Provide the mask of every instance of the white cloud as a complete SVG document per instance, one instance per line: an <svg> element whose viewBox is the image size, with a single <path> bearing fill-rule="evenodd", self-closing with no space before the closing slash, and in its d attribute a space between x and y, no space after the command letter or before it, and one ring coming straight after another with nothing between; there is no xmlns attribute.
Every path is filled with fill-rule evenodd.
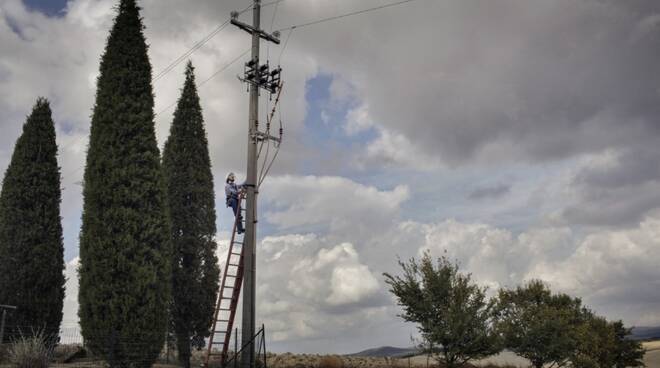
<svg viewBox="0 0 660 368"><path fill-rule="evenodd" d="M280 347L314 351L322 348L355 351L357 342L390 344L393 337L407 345L409 333L396 316L397 309L381 300L383 287L378 274L396 268L395 254L405 258L426 249L458 259L480 281L493 287L511 285L532 277L542 277L560 289L581 295L610 316L647 324L657 324L657 233L658 183L657 166L658 47L653 47L658 31L658 4L650 2L555 1L501 2L417 2L293 31L282 60L286 82L282 103L286 139L271 177L261 189L264 221L281 236L268 236L260 243L259 308ZM68 258L76 254L81 204L80 181L99 62L117 0L70 0L61 18L48 18L36 12L28 12L21 0L5 0L0 3L0 44L5 52L0 58L0 167L5 168L25 117L38 95L50 96L56 122L64 189L62 205ZM218 1L141 0L154 75L211 31L234 10L246 6L240 0ZM215 178L245 168L248 99L235 75L243 70L240 62L200 88ZM340 157L320 157L305 136L306 82L320 73L331 75L330 102L350 106L344 133L374 132L374 139ZM192 55L200 83L246 49L249 39L244 32L228 27ZM279 4L275 28L377 5L380 0L315 2L303 6L289 1ZM528 162L508 195L490 204L456 203L470 189L510 163ZM157 113L176 100L183 81L183 64L154 83ZM581 163L569 177L552 178L544 161L564 158L571 163L586 151L593 160ZM542 227L532 219L515 231L493 225L504 214L513 217L549 218L554 226ZM71 299L77 278L72 263L67 265L66 323L78 320ZM427 183L410 183L395 173L401 169L416 171L444 170ZM325 162L341 166L342 172L362 167L368 173L360 179L331 176ZM158 141L164 143L171 118L172 108L156 118ZM437 193L419 193L418 186L441 187L460 174L468 178ZM464 169L473 163L488 163L488 169L466 176ZM224 262L228 234L219 234L219 257ZM218 215L223 226L231 218L219 197ZM418 221L408 221L407 204ZM387 176L384 186L368 184ZM612 53L612 44L621 46L620 52ZM331 119L333 110L326 111L323 119ZM271 56L282 50L271 45ZM263 11L267 20L274 6Z"/></svg>
<svg viewBox="0 0 660 368"><path fill-rule="evenodd" d="M281 236L267 236L259 245L260 250L258 302L259 318L265 321L274 337L275 342L289 342L304 339L330 339L353 328L353 321L360 315L367 313L375 313L386 304L386 300L378 296L383 293L376 276L361 259L355 247L349 243L333 244L329 239L310 234L290 234Z"/></svg>
<svg viewBox="0 0 660 368"><path fill-rule="evenodd" d="M358 107L350 110L347 115L346 120L346 124L344 128L348 135L354 135L367 130L373 127L374 125L369 113L369 109L367 105L361 105Z"/></svg>
<svg viewBox="0 0 660 368"><path fill-rule="evenodd" d="M401 204L410 197L408 186L400 185L391 190L380 190L376 187L363 185L342 177L318 176L298 176L286 175L273 177L268 179L268 186L262 190L264 201L268 202L272 207L265 215L266 220L282 229L321 226L329 229L333 232L339 232L351 229L351 233L355 234L357 228L367 229L373 226L381 227L393 222L398 215Z"/></svg>
<svg viewBox="0 0 660 368"><path fill-rule="evenodd" d="M74 328L78 326L78 297L79 283L77 270L79 263L79 257L76 257L68 262L65 266L64 274L66 278L65 289L65 294L63 310L62 328Z"/></svg>
<svg viewBox="0 0 660 368"><path fill-rule="evenodd" d="M322 300L329 305L337 306L359 302L375 293L378 289L378 282L367 266L359 262L358 255L351 243L344 243L328 249L323 247L313 258L305 258L296 263L291 272L292 278L288 285L288 289L295 295L313 300ZM297 279L294 275L305 275L304 281Z"/></svg>
<svg viewBox="0 0 660 368"><path fill-rule="evenodd" d="M587 235L583 240L577 243L574 252L564 259L550 263L540 263L530 270L530 275L535 275L570 293L595 301L599 304L617 303L635 300L635 306L647 308L660 303L660 298L655 290L660 286L660 272L656 266L660 261L660 253L656 250L660 249L660 218L648 217L640 223L637 228L629 230L604 231ZM659 318L652 323L660 323ZM631 323L638 323L634 319ZM646 310L645 315L651 311Z"/></svg>
<svg viewBox="0 0 660 368"><path fill-rule="evenodd" d="M418 146L404 135L381 127L378 131L378 137L368 144L363 155L358 162L363 167L369 167L370 165L411 168L419 170L430 170L440 167L441 161L435 156L426 154L424 151L420 150Z"/></svg>
<svg viewBox="0 0 660 368"><path fill-rule="evenodd" d="M660 283L660 272L656 266L660 261L660 255L657 251L660 247L660 218L648 217L632 230L597 231L582 237L575 234L567 228L550 228L530 229L515 236L511 231L482 224L461 223L451 220L442 223L426 225L413 224L426 235L426 242L419 250L419 254L428 250L435 256L445 255L459 262L464 271L472 273L477 281L493 288L515 286L525 281L537 278L548 282L553 289L583 298L586 304L613 319L621 319L630 324L637 324L641 321L650 324L660 323L653 312L660 301L656 291Z"/></svg>

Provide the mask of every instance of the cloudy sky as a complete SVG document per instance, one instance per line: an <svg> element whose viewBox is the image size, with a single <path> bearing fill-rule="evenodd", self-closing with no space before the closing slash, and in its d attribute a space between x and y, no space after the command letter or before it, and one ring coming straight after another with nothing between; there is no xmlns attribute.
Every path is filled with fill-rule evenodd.
<svg viewBox="0 0 660 368"><path fill-rule="evenodd" d="M398 319L399 309L387 291L382 272L397 272L396 257L406 259L427 251L459 260L462 269L493 290L540 277L555 289L580 297L597 312L639 327L660 324L660 1L644 0L418 0L401 5L281 33L288 46L262 47L262 57L283 65L285 82L281 111L286 138L275 166L261 190L258 260L258 320L266 323L271 347L277 351L320 352L352 352L379 345L408 346L416 328ZM50 98L57 128L63 191L62 211L69 279L64 326L76 326L76 265L81 211L81 180L100 57L118 0L0 0L0 169L4 172L23 123L38 95ZM217 189L220 254L226 246L231 213L223 206L222 180L228 171L245 172L248 96L236 77L243 69L238 61L200 87ZM230 11L247 8L248 0L141 0L154 76L229 18ZM263 27L270 31L385 4L395 0L285 0L263 8ZM201 83L249 49L249 35L227 26L191 56ZM157 136L161 147L167 137L175 102L183 82L183 62L155 82ZM262 98L262 113L268 108L267 98Z"/></svg>

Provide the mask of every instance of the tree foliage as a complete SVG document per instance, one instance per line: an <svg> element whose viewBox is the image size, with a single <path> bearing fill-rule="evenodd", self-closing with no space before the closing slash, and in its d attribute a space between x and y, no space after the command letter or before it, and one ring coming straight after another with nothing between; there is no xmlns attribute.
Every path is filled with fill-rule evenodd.
<svg viewBox="0 0 660 368"><path fill-rule="evenodd" d="M399 304L403 309L401 317L408 321L416 323L423 339L436 346L441 352L435 359L449 367L459 367L472 360L483 358L501 351L498 337L491 323L493 304L486 299L485 290L472 282L470 275L460 273L457 265L450 262L444 257L438 259L435 266L428 252L419 262L412 259L406 263L399 262L403 272L399 277L385 273L386 282L390 287L390 292L396 296Z"/></svg>
<svg viewBox="0 0 660 368"><path fill-rule="evenodd" d="M622 321L609 322L603 317L597 315L587 309L583 309L583 322L577 327L578 338L570 359L571 364L573 368L620 368L644 366L643 359L645 352L640 342L628 338L632 330L624 327Z"/></svg>
<svg viewBox="0 0 660 368"><path fill-rule="evenodd" d="M167 213L164 183L154 128L153 99L151 72L139 9L134 0L121 0L100 66L95 104L92 118L83 189L84 202L80 240L80 265L79 314L82 334L88 347L108 361L111 366L150 366L158 355L164 343L167 329L167 314L171 285L171 251L169 219Z"/></svg>
<svg viewBox="0 0 660 368"><path fill-rule="evenodd" d="M48 101L40 97L23 127L23 131L15 146L11 160L4 177L0 197L0 303L18 306L7 321L5 336L18 338L21 334L30 336L35 333L40 333L50 339L57 336L62 318L65 279L63 273L64 266L62 230L60 212L61 193L55 130Z"/></svg>
<svg viewBox="0 0 660 368"><path fill-rule="evenodd" d="M636 341L629 338L632 332L632 328L626 328L621 320L617 321L611 322L609 324L613 331L614 341L613 367L617 368L634 367L639 367L644 366L643 358L646 352L640 341Z"/></svg>
<svg viewBox="0 0 660 368"><path fill-rule="evenodd" d="M513 290L502 289L499 293L498 318L496 324L504 339L505 346L517 354L531 361L534 367L540 368L547 364L558 366L563 366L567 364L573 355L574 349L580 340L580 327L583 323L584 315L581 300L564 294L553 294L543 282L534 280Z"/></svg>
<svg viewBox="0 0 660 368"><path fill-rule="evenodd" d="M214 239L216 228L215 198L208 145L200 103L196 88L193 65L189 62L185 73L186 79L163 154L163 168L165 176L172 227L171 233L173 246L173 304L171 314L176 335L179 358L186 367L190 366L191 344L201 348L204 338L208 337L218 290L219 269L215 253L217 246Z"/></svg>

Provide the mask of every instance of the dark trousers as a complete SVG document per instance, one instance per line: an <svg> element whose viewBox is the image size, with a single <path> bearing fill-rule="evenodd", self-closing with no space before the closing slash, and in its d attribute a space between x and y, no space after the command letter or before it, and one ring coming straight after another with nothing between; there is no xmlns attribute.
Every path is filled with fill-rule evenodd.
<svg viewBox="0 0 660 368"><path fill-rule="evenodd" d="M239 199L233 198L229 198L227 202L228 206L231 207L234 214L235 218L238 222L237 225L237 229L240 233L244 232L243 226L242 215L239 207L238 200Z"/></svg>

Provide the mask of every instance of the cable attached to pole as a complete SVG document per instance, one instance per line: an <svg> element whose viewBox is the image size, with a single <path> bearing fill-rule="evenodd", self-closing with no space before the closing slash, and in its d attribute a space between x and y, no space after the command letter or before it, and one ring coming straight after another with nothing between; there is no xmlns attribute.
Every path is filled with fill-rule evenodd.
<svg viewBox="0 0 660 368"><path fill-rule="evenodd" d="M361 10L339 15L321 19L318 20L291 26L276 30L282 32L282 31L305 27L343 18L351 16L365 13L390 7L396 6L415 1L417 0L404 0L395 2L379 6Z"/></svg>

